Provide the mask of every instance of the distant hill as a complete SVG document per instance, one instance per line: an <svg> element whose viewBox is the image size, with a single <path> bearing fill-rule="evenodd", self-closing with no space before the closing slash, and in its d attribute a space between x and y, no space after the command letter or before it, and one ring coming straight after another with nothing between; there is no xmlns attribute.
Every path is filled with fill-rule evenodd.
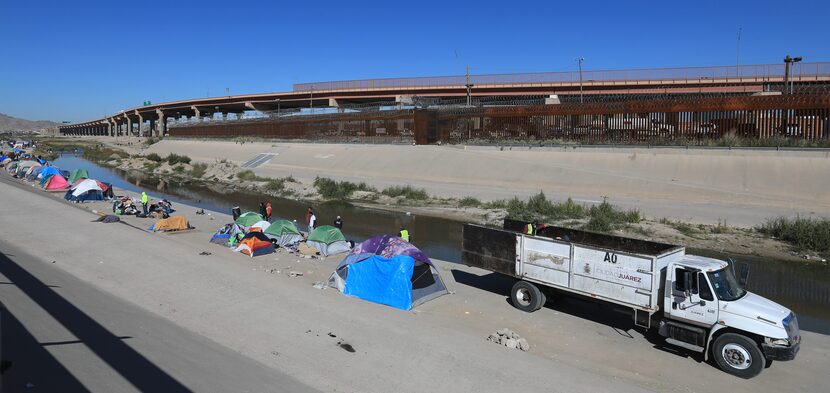
<svg viewBox="0 0 830 393"><path fill-rule="evenodd" d="M25 131L38 131L42 129L50 128L58 126L60 124L50 121L41 120L39 121L33 121L17 118L0 113L0 132Z"/></svg>

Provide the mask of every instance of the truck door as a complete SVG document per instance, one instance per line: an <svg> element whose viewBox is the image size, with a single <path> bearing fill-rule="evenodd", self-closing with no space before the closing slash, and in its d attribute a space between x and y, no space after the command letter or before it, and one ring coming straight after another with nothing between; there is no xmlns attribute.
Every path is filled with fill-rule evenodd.
<svg viewBox="0 0 830 393"><path fill-rule="evenodd" d="M671 294L670 303L667 307L672 318L681 321L700 326L710 327L717 322L718 314L718 306L705 274L697 269L675 265L673 272Z"/></svg>

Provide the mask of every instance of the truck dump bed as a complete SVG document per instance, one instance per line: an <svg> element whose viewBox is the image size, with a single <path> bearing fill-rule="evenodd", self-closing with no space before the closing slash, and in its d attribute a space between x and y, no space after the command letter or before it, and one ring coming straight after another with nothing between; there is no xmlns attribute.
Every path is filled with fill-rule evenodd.
<svg viewBox="0 0 830 393"><path fill-rule="evenodd" d="M572 292L609 301L652 313L658 309L661 272L672 258L683 258L685 248L680 246L588 232L574 229L550 226L542 227L536 236L530 236L511 229L517 226L520 230L524 223L506 220L504 229L491 228L467 223L463 226L462 246L462 260L465 265L477 267Z"/></svg>

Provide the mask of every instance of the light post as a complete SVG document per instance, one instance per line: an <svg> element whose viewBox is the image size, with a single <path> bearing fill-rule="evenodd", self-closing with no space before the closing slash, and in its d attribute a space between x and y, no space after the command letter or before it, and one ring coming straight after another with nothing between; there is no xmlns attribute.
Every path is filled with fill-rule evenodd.
<svg viewBox="0 0 830 393"><path fill-rule="evenodd" d="M582 65L584 61L584 57L580 57L576 60L578 61L579 73L579 77L580 97L580 101L581 105L584 102L583 97L583 84L582 69Z"/></svg>
<svg viewBox="0 0 830 393"><path fill-rule="evenodd" d="M736 48L736 76L740 78L739 59L740 42L741 36L742 28L739 28L737 33Z"/></svg>
<svg viewBox="0 0 830 393"><path fill-rule="evenodd" d="M470 72L469 65L467 65L466 70L466 84L465 84L467 96L467 102L466 104L469 108L472 104L471 97L472 88L475 86L471 83L470 78Z"/></svg>
<svg viewBox="0 0 830 393"><path fill-rule="evenodd" d="M788 55L784 58L785 66L784 85L784 89L783 93L787 95L787 84L790 80L791 68L791 64L793 64L802 61L802 57L796 57L794 58ZM793 93L793 86L791 83L789 95Z"/></svg>

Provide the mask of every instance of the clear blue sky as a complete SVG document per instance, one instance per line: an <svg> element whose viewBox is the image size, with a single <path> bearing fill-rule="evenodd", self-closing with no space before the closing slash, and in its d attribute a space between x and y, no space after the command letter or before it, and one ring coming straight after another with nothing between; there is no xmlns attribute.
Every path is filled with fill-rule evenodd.
<svg viewBox="0 0 830 393"><path fill-rule="evenodd" d="M813 61L830 61L830 1L665 1L653 2L605 1L473 2L467 6L450 1L316 1L304 2L262 1L68 1L7 0L0 2L0 112L32 120L83 121L140 105L145 98L157 102L224 94L227 87L234 94L291 90L292 83L361 78L463 74L466 63L474 73L497 73L575 70L574 57L585 57L584 69L610 69L735 64L737 29L742 28L740 63L778 63L788 53Z"/></svg>

